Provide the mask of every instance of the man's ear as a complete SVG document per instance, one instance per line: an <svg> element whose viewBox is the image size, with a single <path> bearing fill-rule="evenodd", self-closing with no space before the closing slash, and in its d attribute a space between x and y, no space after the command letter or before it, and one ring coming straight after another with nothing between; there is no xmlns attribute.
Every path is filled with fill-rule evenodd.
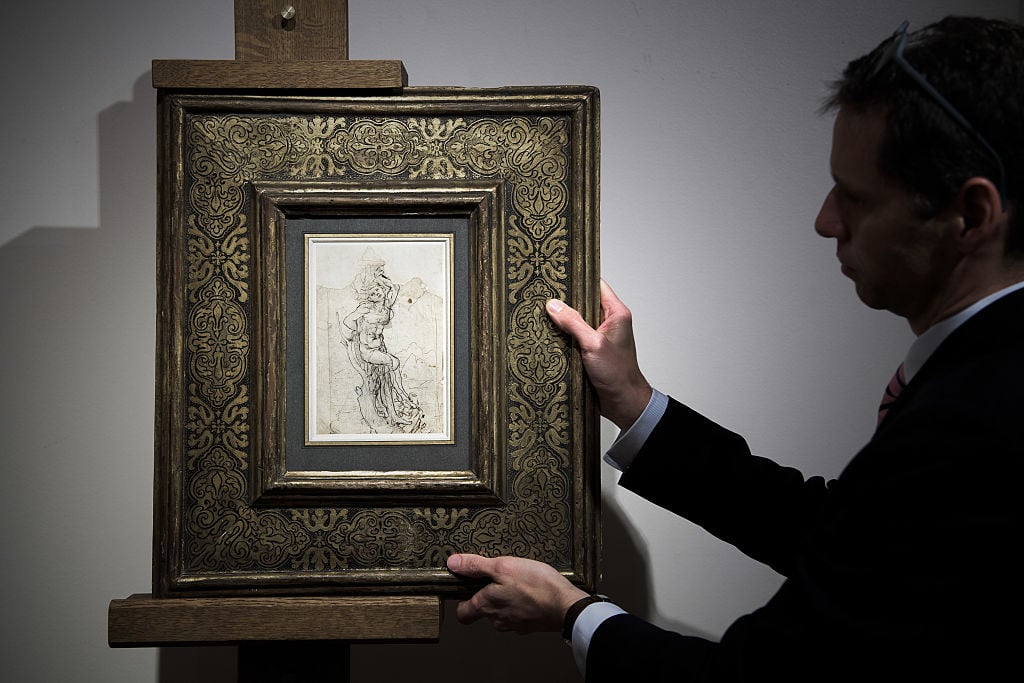
<svg viewBox="0 0 1024 683"><path fill-rule="evenodd" d="M956 199L956 210L962 221L958 242L962 251L972 251L982 244L994 238L998 239L1002 237L1002 228L1006 222L1006 216L998 190L990 180L981 176L970 178L963 183Z"/></svg>

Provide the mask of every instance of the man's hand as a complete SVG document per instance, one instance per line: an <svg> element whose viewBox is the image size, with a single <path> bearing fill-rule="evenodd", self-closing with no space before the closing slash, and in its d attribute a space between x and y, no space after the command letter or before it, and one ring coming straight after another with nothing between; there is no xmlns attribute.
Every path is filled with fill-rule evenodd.
<svg viewBox="0 0 1024 683"><path fill-rule="evenodd" d="M453 573L465 577L490 579L490 583L477 591L470 599L460 602L457 607L457 617L460 622L467 624L486 617L496 630L524 633L543 631L561 631L568 607L588 594L574 586L551 566L534 560L512 557L487 558L471 554L456 554L448 558L447 567Z"/></svg>
<svg viewBox="0 0 1024 683"><path fill-rule="evenodd" d="M622 429L627 429L639 418L650 400L652 389L639 369L632 327L631 313L602 279L601 284L602 321L596 330L586 323L577 311L558 300L549 300L546 307L550 318L559 328L573 337L580 349L587 374L597 392L601 413Z"/></svg>

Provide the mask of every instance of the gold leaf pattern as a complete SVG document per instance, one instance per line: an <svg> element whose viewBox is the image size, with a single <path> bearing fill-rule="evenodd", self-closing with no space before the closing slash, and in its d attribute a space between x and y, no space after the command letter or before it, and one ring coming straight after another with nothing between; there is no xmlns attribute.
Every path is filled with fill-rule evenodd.
<svg viewBox="0 0 1024 683"><path fill-rule="evenodd" d="M233 300L231 291L222 280L215 279L203 290L205 294L190 311L189 328L193 333L188 337L189 365L190 375L198 384L201 394L215 405L222 405L231 399L239 390L247 370L249 342L245 311Z"/></svg>

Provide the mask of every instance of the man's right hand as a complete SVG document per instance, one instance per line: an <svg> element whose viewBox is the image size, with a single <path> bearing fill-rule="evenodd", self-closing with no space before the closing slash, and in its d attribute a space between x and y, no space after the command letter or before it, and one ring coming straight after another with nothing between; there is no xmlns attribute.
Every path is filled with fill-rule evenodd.
<svg viewBox="0 0 1024 683"><path fill-rule="evenodd" d="M639 368L632 328L631 312L602 279L601 284L602 321L596 329L592 328L575 309L556 299L549 300L546 306L548 314L556 326L574 338L581 351L582 357L589 379L597 392L601 413L621 429L628 429L644 411L652 395L652 389Z"/></svg>

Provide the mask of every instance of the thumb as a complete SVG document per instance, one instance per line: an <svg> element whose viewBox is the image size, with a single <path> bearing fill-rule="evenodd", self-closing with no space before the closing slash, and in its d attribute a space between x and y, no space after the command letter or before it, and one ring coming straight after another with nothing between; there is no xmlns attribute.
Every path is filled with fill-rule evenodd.
<svg viewBox="0 0 1024 683"><path fill-rule="evenodd" d="M454 554L447 559L447 568L453 573L457 575L473 578L493 578L493 570L494 560L473 554Z"/></svg>
<svg viewBox="0 0 1024 683"><path fill-rule="evenodd" d="M595 329L588 324L576 310L558 299L549 299L546 304L547 313L556 326L574 338L581 347L587 347L591 339L598 334Z"/></svg>

